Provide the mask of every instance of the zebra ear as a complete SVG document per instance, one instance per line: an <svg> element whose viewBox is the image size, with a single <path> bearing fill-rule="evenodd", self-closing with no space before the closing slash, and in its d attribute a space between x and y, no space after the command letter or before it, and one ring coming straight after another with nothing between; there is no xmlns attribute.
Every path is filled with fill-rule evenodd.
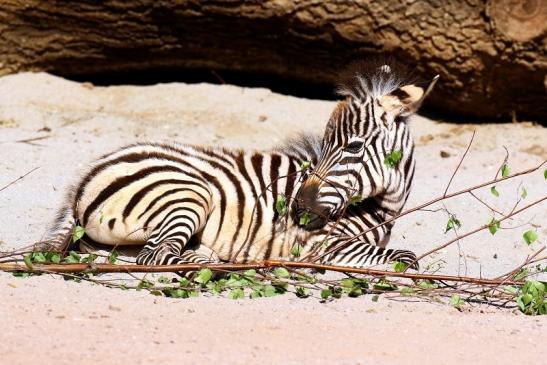
<svg viewBox="0 0 547 365"><path fill-rule="evenodd" d="M439 77L437 74L427 85L422 86L411 84L402 86L386 95L382 96L378 99L380 104L388 114L407 116L416 112L419 108L424 100L433 88Z"/></svg>

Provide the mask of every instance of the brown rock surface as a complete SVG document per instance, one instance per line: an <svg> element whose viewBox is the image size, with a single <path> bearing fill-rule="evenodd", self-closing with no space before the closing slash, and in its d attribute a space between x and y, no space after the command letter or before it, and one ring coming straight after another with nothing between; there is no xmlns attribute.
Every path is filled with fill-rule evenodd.
<svg viewBox="0 0 547 365"><path fill-rule="evenodd" d="M353 59L376 54L390 54L407 63L417 65L417 74L428 79L438 72L442 80L429 103L446 115L458 114L469 117L509 118L513 116L545 122L547 111L547 96L545 85L547 66L546 40L547 22L547 2L540 0L482 0L356 1L273 0L229 1L163 1L145 0L136 2L118 1L32 1L6 0L0 6L0 73L28 70L44 70L68 77L130 71L193 69L235 70L250 73L273 74L309 82L330 83L335 80L340 69Z"/></svg>

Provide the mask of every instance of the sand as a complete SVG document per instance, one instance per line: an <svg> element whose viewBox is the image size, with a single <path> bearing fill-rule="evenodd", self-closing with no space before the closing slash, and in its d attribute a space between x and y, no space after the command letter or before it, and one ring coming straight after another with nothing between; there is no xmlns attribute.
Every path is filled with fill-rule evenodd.
<svg viewBox="0 0 547 365"><path fill-rule="evenodd" d="M392 299L384 295L375 303L369 295L321 303L318 298L299 299L290 294L273 298L234 300L204 296L185 300L156 297L145 292L123 291L47 275L22 279L0 272L0 364L126 363L340 363L437 363L442 364L539 362L547 353L543 342L547 324L546 317L526 317L513 308L466 304L461 312L444 303ZM43 74L25 73L0 77L0 188L32 169L38 169L0 193L0 251L22 247L43 237L57 207L62 203L65 189L91 160L108 151L136 141L174 141L262 149L271 147L300 131L323 131L334 102L310 100L276 94L266 89L254 89L223 85L173 83L150 86L95 87ZM547 159L547 129L531 124L448 124L416 116L410 124L416 141L418 163L414 186L407 208L442 195L475 129L475 140L449 191L455 191L492 179L505 156L504 145L509 152L509 164L514 172L529 168ZM482 231L423 260L421 265L443 273L494 277L512 269L547 243L546 203L532 208L509 222L494 236ZM448 217L444 211L418 211L397 221L389 247L411 249L420 255L454 236L454 232L444 233ZM545 195L547 187L542 170L497 185L498 199L486 187L476 191L479 197L503 212L512 209L524 185L529 193L521 206ZM447 200L444 205L462 221L462 234L492 219L490 210L468 195ZM522 231L533 228L541 238L529 247L522 241Z"/></svg>

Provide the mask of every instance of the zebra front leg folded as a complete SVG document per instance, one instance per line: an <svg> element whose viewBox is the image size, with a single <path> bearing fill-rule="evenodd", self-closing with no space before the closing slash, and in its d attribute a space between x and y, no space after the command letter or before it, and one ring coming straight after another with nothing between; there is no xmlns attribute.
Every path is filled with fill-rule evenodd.
<svg viewBox="0 0 547 365"><path fill-rule="evenodd" d="M342 249L327 256L322 263L344 266L355 267L364 267L395 262L401 262L407 265L412 269L417 270L419 269L419 265L417 261L417 257L412 251L404 250L389 249L367 243L359 242L343 248Z"/></svg>

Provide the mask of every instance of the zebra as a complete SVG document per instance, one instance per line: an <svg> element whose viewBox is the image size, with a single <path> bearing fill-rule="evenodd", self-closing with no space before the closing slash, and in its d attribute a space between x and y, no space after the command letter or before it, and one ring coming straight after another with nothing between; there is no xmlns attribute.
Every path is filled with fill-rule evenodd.
<svg viewBox="0 0 547 365"><path fill-rule="evenodd" d="M90 252L95 247L139 247L135 263L156 265L189 263L250 262L271 259L313 259L326 264L360 267L397 261L408 264L417 269L416 255L410 251L385 248L392 224L370 229L400 212L408 197L414 173L414 147L407 123L407 118L417 110L436 82L437 77L425 86L410 82L404 74L395 72L394 64L368 64L355 66L337 92L345 98L337 104L328 122L322 139L316 135L303 135L281 147L263 152L181 144L136 143L104 155L95 161L68 193L66 200L55 221L51 236L35 249L67 252L75 226L81 226L85 233L80 249ZM391 168L383 161L392 151L399 151L401 158Z"/></svg>

